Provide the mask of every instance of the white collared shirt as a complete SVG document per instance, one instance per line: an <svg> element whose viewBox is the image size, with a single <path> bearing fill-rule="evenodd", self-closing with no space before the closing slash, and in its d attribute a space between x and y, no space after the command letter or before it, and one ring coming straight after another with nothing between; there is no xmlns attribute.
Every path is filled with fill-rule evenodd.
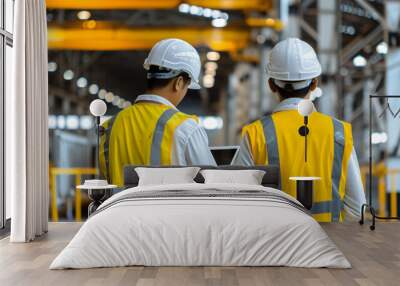
<svg viewBox="0 0 400 286"><path fill-rule="evenodd" d="M193 119L189 119L185 121L175 129L172 150L172 165L217 165L212 155L208 145L208 137L204 129ZM151 94L145 94L138 96L135 102L142 101L151 101L166 105L178 110L170 101L163 97Z"/></svg>
<svg viewBox="0 0 400 286"><path fill-rule="evenodd" d="M366 203L365 195L361 177L360 169L356 153L354 147L348 162L346 186L346 191L344 199L344 207L346 212L350 215L360 217L361 206ZM234 163L236 165L254 166L254 162L253 157L250 150L251 150L249 139L247 133L242 140L240 146L240 150L236 160ZM278 105L273 111L273 113L281 111L297 109L298 103L303 99L299 98L290 98L282 101Z"/></svg>

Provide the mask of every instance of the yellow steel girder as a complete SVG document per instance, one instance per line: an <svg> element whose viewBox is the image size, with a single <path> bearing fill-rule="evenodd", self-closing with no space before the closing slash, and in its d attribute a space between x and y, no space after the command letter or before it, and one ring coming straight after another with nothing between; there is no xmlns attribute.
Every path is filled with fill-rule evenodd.
<svg viewBox="0 0 400 286"><path fill-rule="evenodd" d="M247 26L258 28L266 27L267 28L271 28L277 31L281 31L284 27L284 23L279 19L269 18L263 18L249 17L245 19Z"/></svg>
<svg viewBox="0 0 400 286"><path fill-rule="evenodd" d="M179 38L188 42L197 47L202 46L207 46L212 49L218 51L234 51L245 48L248 44L250 40L250 30L234 29L193 28L131 28L107 26L99 24L92 29L77 27L48 27L48 49L80 50L104 51L127 50L148 50L157 42L162 39L169 38Z"/></svg>
<svg viewBox="0 0 400 286"><path fill-rule="evenodd" d="M52 9L138 9L175 9L183 2L193 5L215 9L232 10L262 10L264 11L272 9L272 0L189 0L185 1L177 0L152 0L148 1L142 0L46 0L47 8Z"/></svg>

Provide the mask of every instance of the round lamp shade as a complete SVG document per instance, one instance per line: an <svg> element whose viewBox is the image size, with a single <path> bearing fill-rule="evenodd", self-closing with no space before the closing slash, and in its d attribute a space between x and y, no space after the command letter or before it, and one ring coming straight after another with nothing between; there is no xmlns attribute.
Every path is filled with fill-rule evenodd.
<svg viewBox="0 0 400 286"><path fill-rule="evenodd" d="M314 106L311 100L307 99L303 99L305 100L300 101L298 105L298 111L300 115L305 116L309 116L314 110Z"/></svg>
<svg viewBox="0 0 400 286"><path fill-rule="evenodd" d="M92 115L98 117L98 116L102 116L106 113L107 109L107 105L106 104L103 100L99 99L96 99L92 101L89 108Z"/></svg>

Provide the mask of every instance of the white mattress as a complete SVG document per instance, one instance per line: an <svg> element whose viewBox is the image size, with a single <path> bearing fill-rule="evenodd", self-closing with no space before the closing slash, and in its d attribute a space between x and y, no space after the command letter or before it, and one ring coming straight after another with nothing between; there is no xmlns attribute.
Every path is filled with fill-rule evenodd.
<svg viewBox="0 0 400 286"><path fill-rule="evenodd" d="M276 266L350 268L350 263L313 218L296 205L283 202L285 200L300 204L281 191L260 186L224 184L187 184L145 187L138 187L126 190L112 197L101 205L98 213L89 218L72 240L51 264L50 269L108 267L135 265L158 266ZM284 200L230 196L224 197L193 197L189 196L158 198L122 199L147 191L169 191L167 190L196 191L203 192L212 191L244 191L257 190Z"/></svg>

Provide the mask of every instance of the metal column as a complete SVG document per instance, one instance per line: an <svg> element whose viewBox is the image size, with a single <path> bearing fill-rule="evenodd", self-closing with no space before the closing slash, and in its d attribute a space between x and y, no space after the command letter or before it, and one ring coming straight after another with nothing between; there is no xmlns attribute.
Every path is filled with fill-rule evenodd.
<svg viewBox="0 0 400 286"><path fill-rule="evenodd" d="M323 94L318 103L319 110L324 113L334 116L336 114L337 96L337 89L335 77L338 69L338 40L340 36L337 32L337 1L318 0L318 23L317 27L318 33L318 52L322 68L322 81L320 84Z"/></svg>
<svg viewBox="0 0 400 286"><path fill-rule="evenodd" d="M300 38L300 30L301 32L300 25L299 16L298 9L297 7L300 5L300 1L296 0L281 0L281 20L284 24L285 26L283 31L282 32L282 38L285 39L291 37L295 37ZM291 9L291 7L295 8L297 9Z"/></svg>
<svg viewBox="0 0 400 286"><path fill-rule="evenodd" d="M270 90L268 86L266 70L267 64L267 59L270 48L264 44L260 48L260 60L258 74L259 72L259 112L258 116L263 116L267 112L271 111L274 106L276 105L277 101L274 97Z"/></svg>
<svg viewBox="0 0 400 286"><path fill-rule="evenodd" d="M231 145L235 141L236 125L236 92L235 87L237 79L235 75L231 74L228 79L228 91L227 98L225 104L225 123L226 121L225 128L225 144L227 145Z"/></svg>

